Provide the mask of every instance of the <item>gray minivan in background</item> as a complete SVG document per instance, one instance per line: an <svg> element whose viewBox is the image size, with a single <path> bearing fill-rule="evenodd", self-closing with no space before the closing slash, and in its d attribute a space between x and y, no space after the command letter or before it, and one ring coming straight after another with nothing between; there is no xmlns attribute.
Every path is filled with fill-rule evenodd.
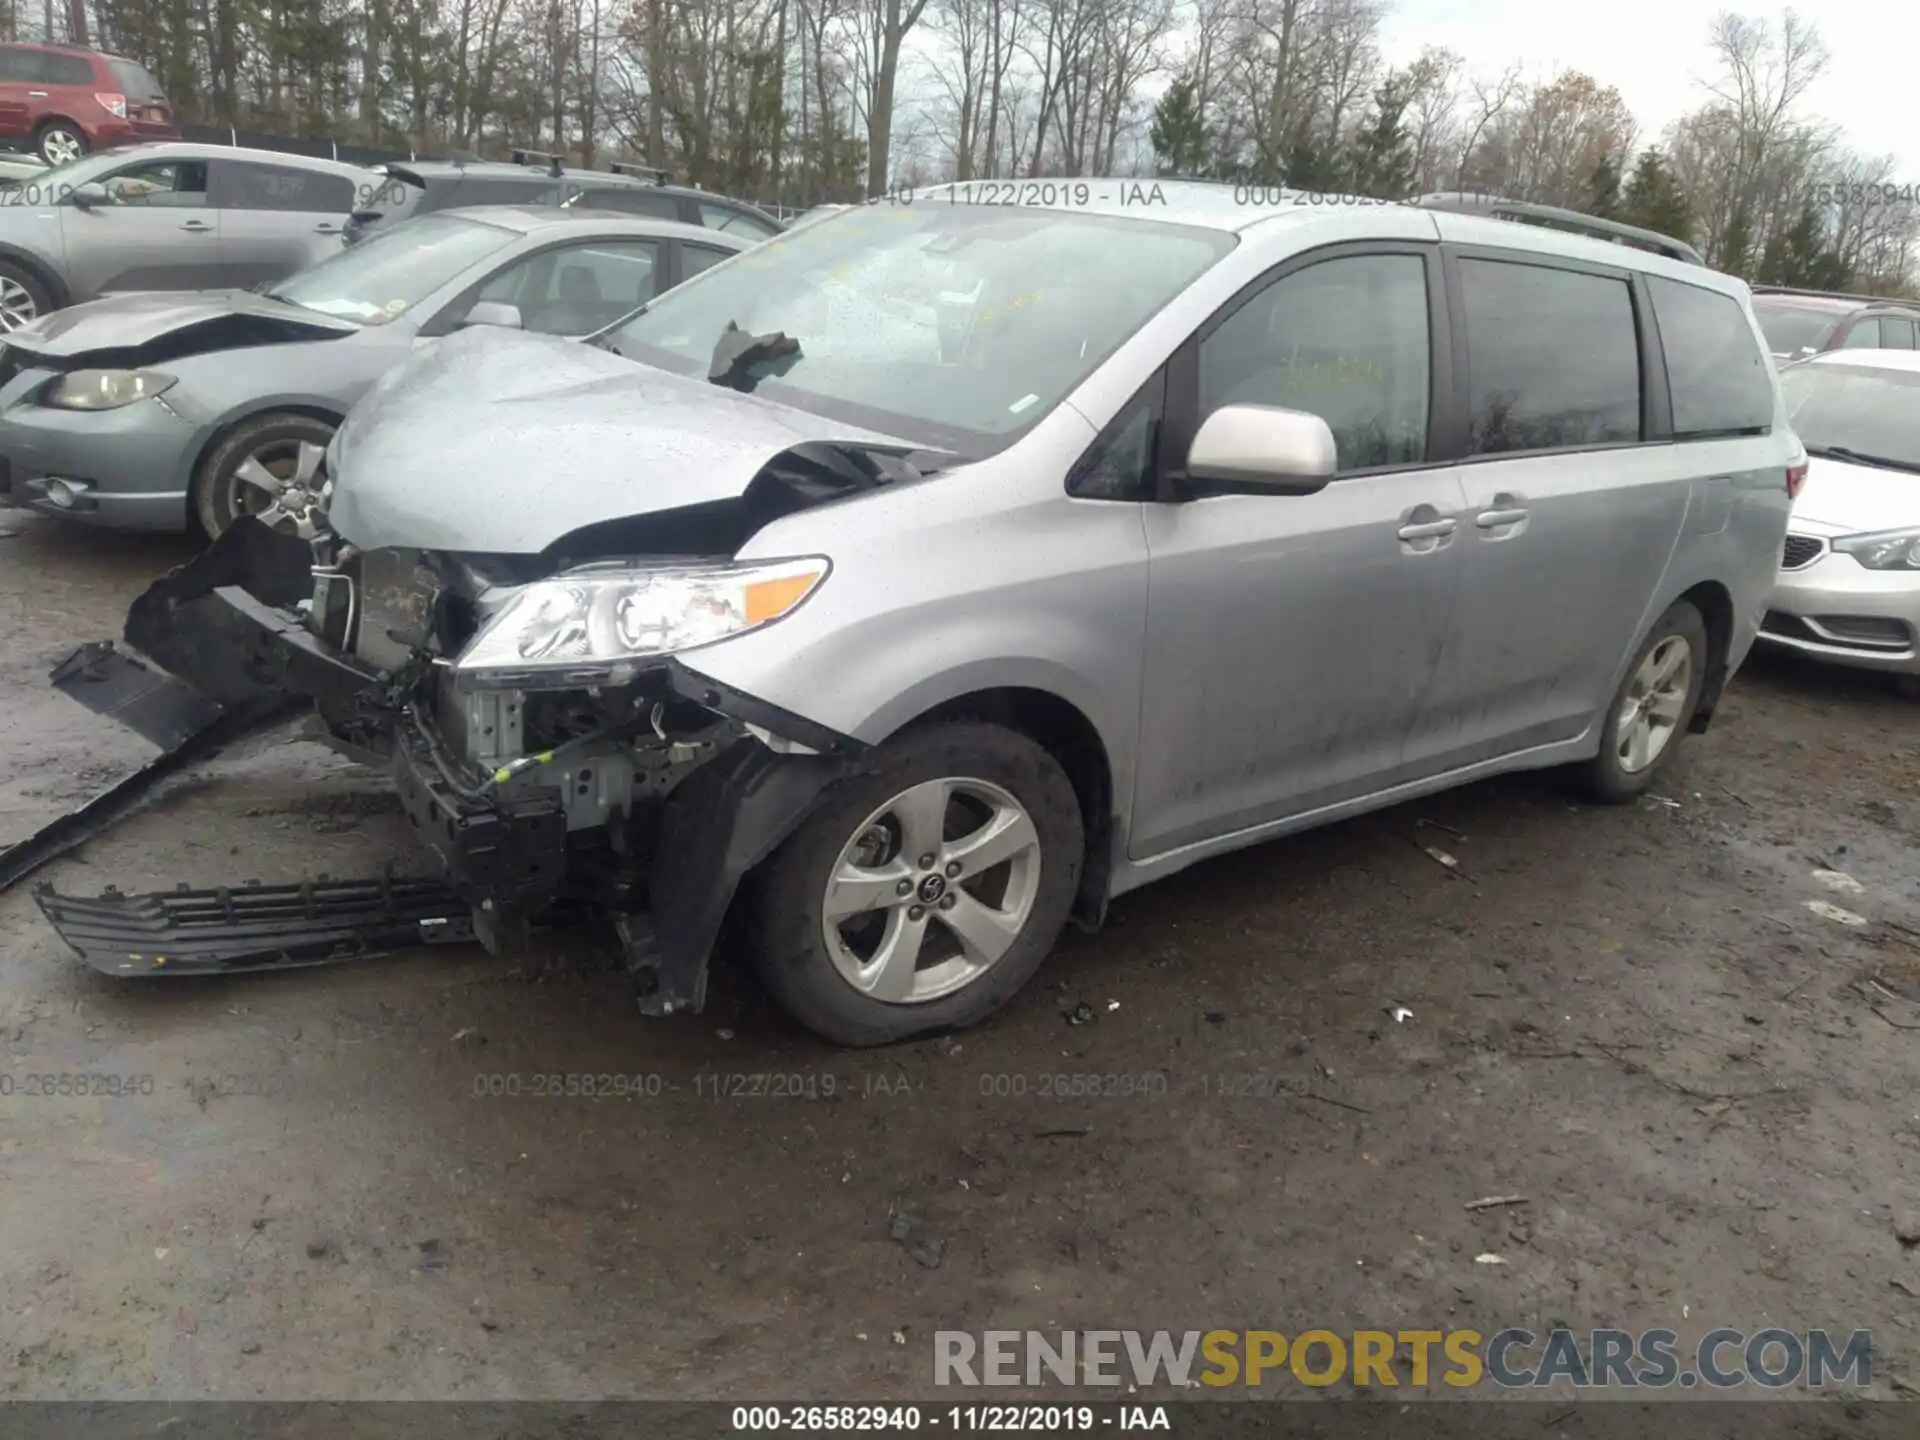
<svg viewBox="0 0 1920 1440"><path fill-rule="evenodd" d="M149 597L149 654L228 700L263 671L222 655L282 654L281 687L311 697L350 753L385 756L413 822L493 946L557 901L595 902L612 914L654 1014L699 1007L721 922L733 919L768 989L804 1024L839 1043L874 1044L981 1020L1022 988L1070 918L1096 925L1112 898L1216 854L1504 771L1570 765L1604 801L1638 796L1708 718L1756 638L1804 465L1743 283L1693 264L1606 241L1444 210L1166 182L1067 181L982 204L969 184L834 215L714 267L587 344L487 330L452 336L388 376L351 414L332 447L331 542L309 600L275 604L233 586L242 550L269 540L243 525Z"/></svg>

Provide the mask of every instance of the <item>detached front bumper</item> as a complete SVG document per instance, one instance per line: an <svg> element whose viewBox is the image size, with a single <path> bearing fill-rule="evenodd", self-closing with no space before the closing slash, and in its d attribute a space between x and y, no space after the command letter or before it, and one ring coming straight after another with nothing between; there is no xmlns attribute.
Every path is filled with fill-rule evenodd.
<svg viewBox="0 0 1920 1440"><path fill-rule="evenodd" d="M290 609L295 554L257 522L243 520L200 557L153 587L130 611L126 639L214 709L239 710L296 698L312 701L330 722L351 715L365 737L377 738L415 834L434 857L450 892L470 911L472 933L497 952L526 930L589 907L611 916L642 990L642 1009L661 1015L703 1006L710 955L741 880L803 822L829 786L866 766L866 746L727 688L668 657L646 678L650 686L733 722L731 739L659 798L648 799L655 843L631 852L609 835L570 830L563 796L569 767L556 762L554 782L491 784L446 751L444 739L422 713L417 676L381 670L314 637ZM326 912L323 895L305 910L289 908L282 924L249 921L246 943L270 965L322 919L341 958L406 933L389 913L366 921L365 943L355 947L347 920ZM41 906L55 926L89 957L102 947L76 925L101 923L97 907L50 895ZM178 903L170 908L144 905L142 924L174 926L176 950L191 947L196 915L219 916L222 906ZM85 683L71 662L59 687L85 705L139 729L143 713ZM227 930L213 946L226 969L250 968Z"/></svg>
<svg viewBox="0 0 1920 1440"><path fill-rule="evenodd" d="M1758 638L1769 645L1848 666L1898 673L1920 673L1920 573L1870 570L1846 554L1824 550L1811 563L1781 572Z"/></svg>

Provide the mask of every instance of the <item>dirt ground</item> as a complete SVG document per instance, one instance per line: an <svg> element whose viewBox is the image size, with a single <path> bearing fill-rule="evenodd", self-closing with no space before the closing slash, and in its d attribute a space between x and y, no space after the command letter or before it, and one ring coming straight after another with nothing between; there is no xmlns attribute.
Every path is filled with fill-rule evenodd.
<svg viewBox="0 0 1920 1440"><path fill-rule="evenodd" d="M1616 810L1577 805L1551 776L1499 780L1219 861L1119 902L1103 935L1070 937L1011 1011L979 1032L878 1054L838 1054L797 1032L732 976L707 1015L670 1023L642 1018L595 940L552 942L533 965L455 949L273 977L115 984L87 972L44 925L25 886L0 901L0 1198L0 1398L926 1398L936 1329L1668 1326L1691 1338L1719 1325L1873 1330L1875 1395L1920 1382L1920 1249L1904 1245L1920 1193L1920 705L1871 678L1757 660L1657 798ZM305 743L278 743L215 762L45 876L70 891L364 874L407 842L381 783ZM86 534L10 513L0 547L0 845L22 837L141 758L141 748L45 688L45 669L77 641L115 634L127 600L183 551L165 542ZM120 1099L26 1095L27 1075L152 1077ZM538 1076L626 1076L627 1098L533 1098ZM1107 1077L1108 1097L1043 1096L1056 1074ZM797 1076L802 1098L774 1098L731 1076ZM1468 1210L1494 1194L1527 1203Z"/></svg>

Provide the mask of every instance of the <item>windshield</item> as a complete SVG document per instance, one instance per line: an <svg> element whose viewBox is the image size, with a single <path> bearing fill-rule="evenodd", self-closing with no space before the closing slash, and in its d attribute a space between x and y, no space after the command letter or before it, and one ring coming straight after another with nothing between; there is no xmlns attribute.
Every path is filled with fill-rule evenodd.
<svg viewBox="0 0 1920 1440"><path fill-rule="evenodd" d="M514 242L516 233L495 226L442 215L430 215L407 221L327 258L268 291L269 296L319 312L365 324L383 324L399 317L486 257Z"/></svg>
<svg viewBox="0 0 1920 1440"><path fill-rule="evenodd" d="M783 332L801 346L798 358L782 359L755 392L787 404L976 457L1001 448L1045 415L1141 325L1234 246L1228 233L1049 209L956 205L929 198L911 207L865 206L795 229L668 292L602 342L618 353L678 373L708 376L717 343L731 322L753 336Z"/></svg>
<svg viewBox="0 0 1920 1440"><path fill-rule="evenodd" d="M1830 312L1808 308L1774 305L1755 302L1754 311L1771 352L1777 355L1790 356L1822 349L1838 324L1839 317Z"/></svg>
<svg viewBox="0 0 1920 1440"><path fill-rule="evenodd" d="M62 164L39 169L22 180L7 179L7 185L26 184L31 192L25 203L50 205L71 194L74 188L126 162L131 152L128 148L115 148L91 153ZM36 191L40 199L31 198Z"/></svg>
<svg viewBox="0 0 1920 1440"><path fill-rule="evenodd" d="M1920 372L1820 362L1789 368L1780 378L1793 429L1811 453L1840 448L1920 472Z"/></svg>

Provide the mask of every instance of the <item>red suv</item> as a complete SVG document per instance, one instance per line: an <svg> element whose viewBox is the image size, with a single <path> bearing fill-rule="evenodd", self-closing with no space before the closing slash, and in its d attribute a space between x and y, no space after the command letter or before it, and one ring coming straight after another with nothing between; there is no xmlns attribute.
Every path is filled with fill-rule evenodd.
<svg viewBox="0 0 1920 1440"><path fill-rule="evenodd" d="M151 74L132 61L74 47L8 43L0 45L0 145L34 149L50 164L62 164L99 148L181 138L170 104Z"/></svg>

